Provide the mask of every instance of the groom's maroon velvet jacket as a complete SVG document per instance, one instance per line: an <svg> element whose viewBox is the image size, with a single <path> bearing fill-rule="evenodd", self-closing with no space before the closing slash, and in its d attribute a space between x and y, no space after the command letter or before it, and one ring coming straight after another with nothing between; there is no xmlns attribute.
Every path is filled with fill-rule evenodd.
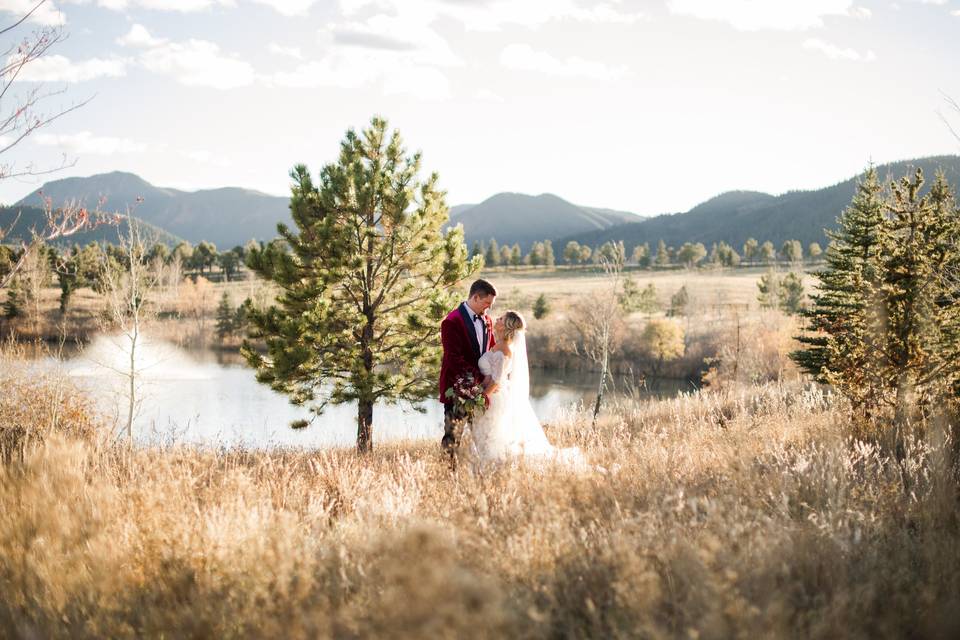
<svg viewBox="0 0 960 640"><path fill-rule="evenodd" d="M441 338L443 353L439 382L440 402L449 402L444 393L451 387L458 376L467 371L472 371L479 381L482 377L478 364L481 353L480 345L477 339L472 317L464 311L464 305L461 304L449 314L441 323ZM483 318L487 328L487 343L485 351L493 347L495 343L493 336L492 322L488 316L484 314Z"/></svg>

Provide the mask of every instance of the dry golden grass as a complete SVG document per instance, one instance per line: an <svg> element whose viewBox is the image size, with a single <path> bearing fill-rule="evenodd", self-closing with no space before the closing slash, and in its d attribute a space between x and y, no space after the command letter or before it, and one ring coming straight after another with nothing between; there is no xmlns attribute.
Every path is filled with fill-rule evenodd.
<svg viewBox="0 0 960 640"><path fill-rule="evenodd" d="M730 387L720 393L619 405L592 431L583 415L550 427L550 437L562 444L577 443L609 473L507 468L488 475L452 473L441 463L435 442L383 446L364 459L349 451L215 451L183 447L124 449L95 446L82 437L55 436L25 445L25 457L0 467L0 637L391 637L755 638L759 637L948 638L960 632L960 549L957 486L937 444L914 443L905 468L912 490L905 494L898 468L874 447L844 439L844 410L833 398L813 389L771 385Z"/></svg>

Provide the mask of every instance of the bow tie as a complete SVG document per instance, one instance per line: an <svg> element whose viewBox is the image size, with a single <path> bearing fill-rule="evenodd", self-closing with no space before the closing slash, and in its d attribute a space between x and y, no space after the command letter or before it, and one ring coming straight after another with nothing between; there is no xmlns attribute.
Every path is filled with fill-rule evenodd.
<svg viewBox="0 0 960 640"><path fill-rule="evenodd" d="M478 314L474 314L473 318L475 322L476 321L480 321L483 322L483 318L482 316Z"/></svg>

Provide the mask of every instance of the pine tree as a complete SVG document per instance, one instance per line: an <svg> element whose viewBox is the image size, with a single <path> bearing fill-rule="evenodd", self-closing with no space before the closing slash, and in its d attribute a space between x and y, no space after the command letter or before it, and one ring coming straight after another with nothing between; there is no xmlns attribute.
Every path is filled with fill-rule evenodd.
<svg viewBox="0 0 960 640"><path fill-rule="evenodd" d="M943 400L955 395L960 386L960 314L955 297L955 284L943 279L942 274L955 271L960 261L957 242L960 237L960 224L954 196L943 175L939 173L927 196L919 195L925 179L919 168L912 180L906 177L891 185L889 233L880 237L882 283L884 298L883 318L886 328L881 353L881 378L888 386L883 398L893 408L895 423L901 432L908 426L929 417ZM902 443L898 435L897 456L902 457Z"/></svg>
<svg viewBox="0 0 960 640"><path fill-rule="evenodd" d="M21 279L15 276L11 282L7 289L7 296L3 306L3 314L5 318L10 320L24 316L24 306L26 303L26 291L23 286Z"/></svg>
<svg viewBox="0 0 960 640"><path fill-rule="evenodd" d="M579 264L580 260L581 247L579 243L575 241L569 241L564 248L563 257L566 264L571 265Z"/></svg>
<svg viewBox="0 0 960 640"><path fill-rule="evenodd" d="M475 241L472 246L470 254L470 260L478 256L484 256L484 250L483 246L479 241Z"/></svg>
<svg viewBox="0 0 960 640"><path fill-rule="evenodd" d="M640 289L632 278L626 277L623 281L623 289L618 301L626 313L639 312L645 313L649 316L659 310L658 294L654 283L649 283L645 288Z"/></svg>
<svg viewBox="0 0 960 640"><path fill-rule="evenodd" d="M225 290L218 305L216 315L216 327L215 331L218 338L222 343L227 337L235 332L234 320L234 311L230 303L229 296Z"/></svg>
<svg viewBox="0 0 960 640"><path fill-rule="evenodd" d="M398 131L389 132L386 121L376 117L360 134L350 129L342 142L338 161L323 168L316 186L306 167L298 164L291 173L293 183L290 207L296 229L277 226L290 252L252 252L247 259L252 270L281 288L275 304L264 310L248 309L252 337L265 339L268 354L262 355L246 342L242 353L257 372L257 379L319 415L327 404L358 403L357 447L362 453L372 449L375 403L379 401L420 401L435 394L440 355L438 323L457 300L453 289L480 266L478 259L468 260L461 226L443 232L449 213L436 175L419 180L420 154L407 155ZM292 426L307 426L306 420Z"/></svg>
<svg viewBox="0 0 960 640"><path fill-rule="evenodd" d="M544 294L541 293L535 301L532 309L534 317L539 320L545 318L550 312L551 308Z"/></svg>
<svg viewBox="0 0 960 640"><path fill-rule="evenodd" d="M545 257L545 250L542 242L535 242L532 247L527 257L527 264L534 267L543 265Z"/></svg>
<svg viewBox="0 0 960 640"><path fill-rule="evenodd" d="M546 267L551 268L555 267L555 257L552 245L552 241L546 239L543 244L543 262Z"/></svg>
<svg viewBox="0 0 960 640"><path fill-rule="evenodd" d="M820 382L833 384L852 401L856 410L877 402L880 384L875 363L875 330L870 317L880 300L880 262L881 240L886 232L884 194L875 169L870 167L859 182L852 202L839 217L837 230L829 232L830 242L825 253L826 267L816 274L819 281L816 292L810 296L811 306L803 315L806 319L805 334L797 338L806 347L791 354L791 358L806 372Z"/></svg>
<svg viewBox="0 0 960 640"><path fill-rule="evenodd" d="M800 313L804 307L804 291L801 277L796 273L792 272L787 274L779 281L778 294L778 307L785 313L793 315Z"/></svg>
<svg viewBox="0 0 960 640"><path fill-rule="evenodd" d="M743 247L743 258L749 262L753 260L756 256L758 252L758 244L757 240L751 237L752 238L748 238Z"/></svg>
<svg viewBox="0 0 960 640"><path fill-rule="evenodd" d="M768 309L773 309L778 307L780 299L780 295L779 288L780 282L776 273L771 269L761 277L757 284L759 290L758 299L761 308Z"/></svg>
<svg viewBox="0 0 960 640"><path fill-rule="evenodd" d="M500 255L499 247L495 239L491 238L485 254L484 266L489 267L494 267L499 265Z"/></svg>
<svg viewBox="0 0 960 640"><path fill-rule="evenodd" d="M670 264L670 257L665 242L661 239L658 243L657 254L656 252L655 263L658 266L666 266Z"/></svg>
<svg viewBox="0 0 960 640"><path fill-rule="evenodd" d="M510 246L504 244L500 251L500 264L506 267L511 265L512 251Z"/></svg>
<svg viewBox="0 0 960 640"><path fill-rule="evenodd" d="M519 243L515 243L512 248L511 251L510 265L514 267L518 267L522 265L522 254L521 249Z"/></svg>
<svg viewBox="0 0 960 640"><path fill-rule="evenodd" d="M689 303L689 295L686 287L684 284L671 298L671 303L668 315L675 316L685 315L687 307Z"/></svg>

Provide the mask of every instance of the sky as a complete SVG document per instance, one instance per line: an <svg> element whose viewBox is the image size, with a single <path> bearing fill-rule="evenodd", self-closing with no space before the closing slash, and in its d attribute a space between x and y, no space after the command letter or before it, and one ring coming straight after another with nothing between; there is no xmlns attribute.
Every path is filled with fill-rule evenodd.
<svg viewBox="0 0 960 640"><path fill-rule="evenodd" d="M4 115L31 89L62 91L43 104L47 113L91 98L87 104L39 130L0 156L3 164L53 166L66 156L72 166L44 179L0 179L0 202L15 202L49 179L119 170L136 173L156 186L193 189L239 186L279 195L289 194L289 169L302 162L314 172L335 159L344 133L380 115L401 131L409 150L422 151L424 172L437 172L450 204L476 203L498 192L553 193L578 204L629 210L646 215L685 210L725 190L748 189L774 193L827 186L853 176L870 164L960 151L941 115L960 128L960 113L952 112L944 96L960 99L960 0L847 1L843 0L171 0L47 0L28 23L2 36L4 50L39 24L60 25L69 36L24 70L0 102ZM0 0L0 21L12 25L36 0Z"/></svg>

